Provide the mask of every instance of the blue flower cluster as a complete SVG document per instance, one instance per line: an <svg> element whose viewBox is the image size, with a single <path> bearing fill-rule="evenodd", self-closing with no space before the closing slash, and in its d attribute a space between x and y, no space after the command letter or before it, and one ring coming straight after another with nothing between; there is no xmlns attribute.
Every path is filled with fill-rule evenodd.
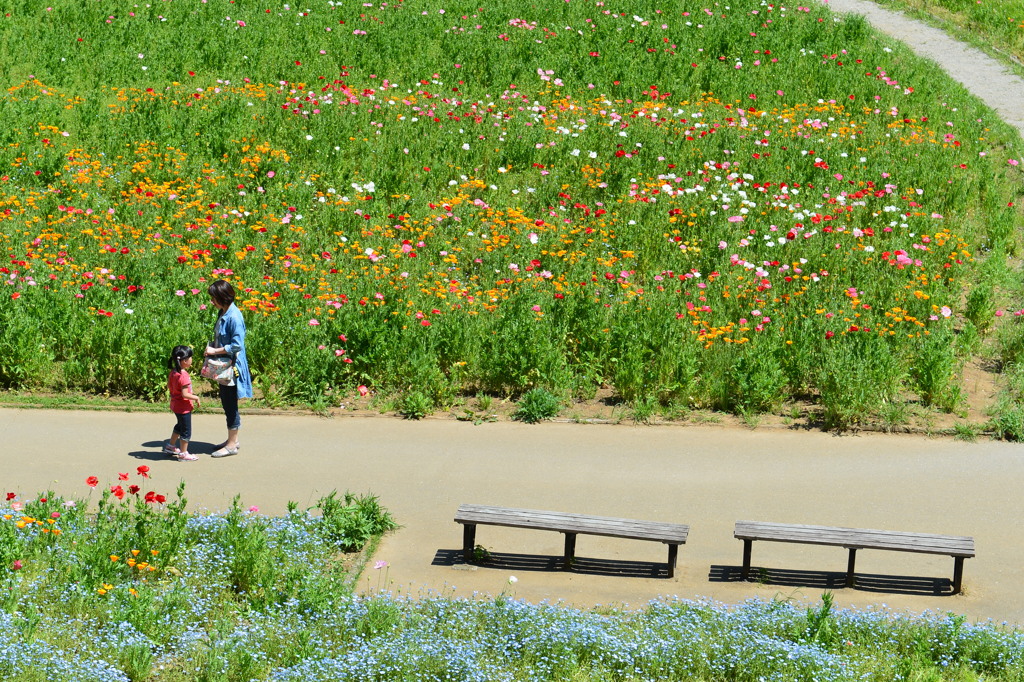
<svg viewBox="0 0 1024 682"><path fill-rule="evenodd" d="M121 671L100 659L56 647L38 639L23 638L15 616L7 613L0 613L0 679L14 680L28 678L62 680L69 682L130 682L129 678Z"/></svg>
<svg viewBox="0 0 1024 682"><path fill-rule="evenodd" d="M664 598L635 610L604 608L581 610L558 603L531 604L508 597L460 599L438 595L353 595L351 575L337 563L337 546L325 541L321 517L300 512L273 519L235 509L234 513L190 516L172 566L153 574L118 568L117 580L100 588L68 579L67 563L87 558L88 524L68 525L76 539L37 557L24 569L7 573L0 597L0 679L122 680L191 678L320 682L370 679L477 682L545 682L559 680L733 680L756 682L888 680L1024 679L1024 633L1003 624L973 624L953 614L898 615L886 609L832 609L830 594L811 608L786 601L753 600L730 606L713 602ZM272 579L265 580L243 570L247 561L269 562ZM91 553L120 567L104 550ZM252 580L241 590L238 579Z"/></svg>

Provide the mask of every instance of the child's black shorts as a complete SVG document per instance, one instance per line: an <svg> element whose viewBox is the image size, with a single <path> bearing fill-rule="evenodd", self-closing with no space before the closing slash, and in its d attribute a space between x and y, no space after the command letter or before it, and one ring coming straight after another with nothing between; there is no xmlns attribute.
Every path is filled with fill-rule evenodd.
<svg viewBox="0 0 1024 682"><path fill-rule="evenodd" d="M179 438L185 441L189 441L191 438L191 421L192 413L186 413L182 414L176 413L175 414L177 421L173 431L178 434Z"/></svg>

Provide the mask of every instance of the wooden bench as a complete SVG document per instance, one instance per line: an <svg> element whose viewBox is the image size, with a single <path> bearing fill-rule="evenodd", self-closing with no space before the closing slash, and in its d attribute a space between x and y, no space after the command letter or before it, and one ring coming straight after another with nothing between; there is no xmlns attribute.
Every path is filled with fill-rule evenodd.
<svg viewBox="0 0 1024 682"><path fill-rule="evenodd" d="M564 549L564 570L571 570L575 556L576 535L584 534L663 542L668 545L668 577L673 578L677 559L678 545L686 543L689 525L596 516L561 512L510 508L469 504L462 504L458 509L454 521L463 525L463 558L468 564L473 562L477 525L493 525L562 532L565 536Z"/></svg>
<svg viewBox="0 0 1024 682"><path fill-rule="evenodd" d="M756 540L836 546L846 547L849 551L846 586L851 587L855 585L855 561L857 549L874 549L948 555L954 558L953 594L960 593L962 585L963 560L975 556L974 541L972 537L952 536L892 531L746 521L738 521L735 526L734 537L744 541L742 576L744 580L749 578L752 542Z"/></svg>

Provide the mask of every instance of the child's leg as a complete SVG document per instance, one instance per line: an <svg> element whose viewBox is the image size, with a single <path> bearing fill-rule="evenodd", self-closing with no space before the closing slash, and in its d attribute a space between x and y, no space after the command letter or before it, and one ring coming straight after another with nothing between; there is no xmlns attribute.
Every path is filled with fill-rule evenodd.
<svg viewBox="0 0 1024 682"><path fill-rule="evenodd" d="M166 454L176 455L179 453L182 442L190 429L190 423L186 424L184 417L191 415L186 415L175 413L176 423L173 429L171 437L165 445L164 450Z"/></svg>
<svg viewBox="0 0 1024 682"><path fill-rule="evenodd" d="M177 456L179 460L188 461L196 460L196 457L188 452L188 447L191 435L191 413L178 415L181 427L179 435L179 452Z"/></svg>

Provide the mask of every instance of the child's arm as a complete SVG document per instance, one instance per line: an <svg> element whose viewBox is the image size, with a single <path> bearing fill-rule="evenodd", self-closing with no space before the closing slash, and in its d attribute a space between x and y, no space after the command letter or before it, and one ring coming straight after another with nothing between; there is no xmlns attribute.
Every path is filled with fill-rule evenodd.
<svg viewBox="0 0 1024 682"><path fill-rule="evenodd" d="M191 384L186 384L188 385L182 387L182 398L192 401L197 408L200 404L200 397L193 392L191 388Z"/></svg>

